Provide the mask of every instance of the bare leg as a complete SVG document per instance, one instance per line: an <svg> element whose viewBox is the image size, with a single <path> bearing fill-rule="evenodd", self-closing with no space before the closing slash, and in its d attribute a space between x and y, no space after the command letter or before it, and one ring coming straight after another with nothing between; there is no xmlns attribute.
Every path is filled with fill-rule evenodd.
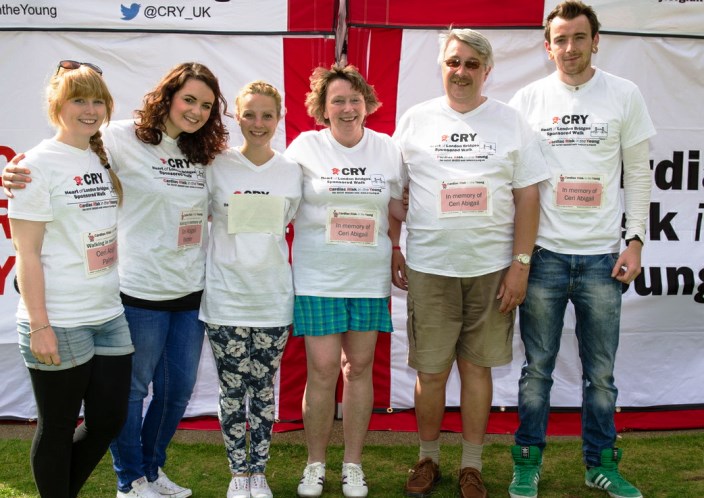
<svg viewBox="0 0 704 498"><path fill-rule="evenodd" d="M303 419L308 452L308 463L326 462L326 451L332 430L335 406L335 390L340 370L341 346L342 334L333 334L325 336L306 336L305 341L307 360L307 381L302 404Z"/></svg>
<svg viewBox="0 0 704 498"><path fill-rule="evenodd" d="M463 439L475 444L483 444L493 395L493 385L490 367L483 367L475 365L458 357L457 361L461 382L461 397L460 402L463 431Z"/></svg>
<svg viewBox="0 0 704 498"><path fill-rule="evenodd" d="M418 372L415 388L415 408L419 438L424 441L433 441L439 438L441 425L445 410L445 389L451 368L450 366L445 372L429 374L429 373Z"/></svg>
<svg viewBox="0 0 704 498"><path fill-rule="evenodd" d="M367 332L349 331L342 336L342 347L341 364L344 384L343 399L343 426L345 446L344 463L361 463L361 455L373 406L373 391L372 374L375 349L378 333L374 331Z"/></svg>

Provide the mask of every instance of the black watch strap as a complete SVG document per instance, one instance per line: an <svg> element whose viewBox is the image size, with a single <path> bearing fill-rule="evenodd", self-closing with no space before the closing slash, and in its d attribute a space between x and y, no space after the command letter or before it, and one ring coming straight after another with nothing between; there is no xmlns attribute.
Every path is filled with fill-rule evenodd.
<svg viewBox="0 0 704 498"><path fill-rule="evenodd" d="M634 235L634 236L630 238L625 240L626 247L627 246L634 240L636 240L642 244L640 245L644 245L644 243L642 239L637 235Z"/></svg>

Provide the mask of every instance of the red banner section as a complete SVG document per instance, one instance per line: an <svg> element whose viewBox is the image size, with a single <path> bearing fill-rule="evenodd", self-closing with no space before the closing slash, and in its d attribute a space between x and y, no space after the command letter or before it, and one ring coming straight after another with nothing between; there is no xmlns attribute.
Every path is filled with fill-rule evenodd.
<svg viewBox="0 0 704 498"><path fill-rule="evenodd" d="M617 432L696 429L701 428L704 417L704 410L659 410L656 411L619 412L615 414L615 423ZM370 430L388 430L412 432L417 431L415 414L413 410L391 413L373 413L370 425ZM552 412L549 416L547 434L553 436L579 436L581 432L581 416L577 410L567 412ZM488 434L513 434L518 426L518 414L514 411L494 411L490 414L487 430ZM461 416L459 411L447 411L444 416L441 430L452 432L462 432ZM287 430L283 426L280 430Z"/></svg>
<svg viewBox="0 0 704 498"><path fill-rule="evenodd" d="M350 28L348 32L348 62L357 66L363 76L374 86L382 106L368 118L367 126L376 131L392 135L395 128L397 111L396 107L399 75L399 66L401 53L402 31L394 29L380 29Z"/></svg>
<svg viewBox="0 0 704 498"><path fill-rule="evenodd" d="M337 0L288 0L288 32L332 32L335 27L337 16Z"/></svg>
<svg viewBox="0 0 704 498"><path fill-rule="evenodd" d="M616 413L615 418L617 432L642 431L679 430L700 429L704 420L704 410L683 410L668 410L625 412ZM389 413L373 413L369 429L382 431L416 432L417 428L414 410ZM579 411L550 413L548 425L548 436L579 436L581 432L581 419ZM486 433L495 434L513 434L518 426L518 416L515 411L497 412L491 412ZM198 417L183 420L179 426L180 429L195 430L219 430L219 424L216 417ZM459 411L445 412L442 427L442 431L461 432L461 420ZM274 425L274 432L283 432L303 429L301 421L282 421Z"/></svg>
<svg viewBox="0 0 704 498"><path fill-rule="evenodd" d="M392 134L395 128L397 92L402 35L402 31L391 29L378 29L373 31L368 29L351 28L348 32L348 63L355 65L368 82L374 86L382 105L375 113L368 117L366 126L378 132ZM383 408L390 405L391 368L391 341L390 334L380 333L377 342L373 372L374 386L374 408Z"/></svg>
<svg viewBox="0 0 704 498"><path fill-rule="evenodd" d="M475 0L471 2L464 0L436 0L432 2L425 0L349 0L349 23L354 26L436 27L446 27L451 23L456 27L542 27L544 4L543 0L505 0L501 1L487 0Z"/></svg>
<svg viewBox="0 0 704 498"><path fill-rule="evenodd" d="M328 67L334 63L335 57L335 43L334 39L318 38L284 38L284 61L290 61L284 64L284 80L286 100L286 113L285 117L286 143L287 147L301 132L316 128L313 119L307 115L305 107L305 95L310 89L310 76L314 68L322 65Z"/></svg>
<svg viewBox="0 0 704 498"><path fill-rule="evenodd" d="M309 79L313 69L321 65L327 67L333 64L335 59L335 43L334 39L318 38L290 38L284 38L284 61L295 61L290 63L284 63L284 84L286 100L285 128L287 145L301 133L316 127L313 119L307 115L305 107L305 96L309 89ZM285 350L280 369L279 404L279 419L284 420L300 421L302 417L301 412L301 403L306 381L306 358L303 338L290 336ZM296 10L295 15L322 2L310 2L306 0L290 0L289 12ZM302 23L295 25L299 27L306 25Z"/></svg>

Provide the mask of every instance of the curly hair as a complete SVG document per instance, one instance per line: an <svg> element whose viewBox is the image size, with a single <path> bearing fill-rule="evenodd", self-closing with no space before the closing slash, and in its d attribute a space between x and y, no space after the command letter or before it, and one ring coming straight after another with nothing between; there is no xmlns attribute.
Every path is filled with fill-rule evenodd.
<svg viewBox="0 0 704 498"><path fill-rule="evenodd" d="M109 123L114 107L114 100L101 74L97 72L87 65L82 65L75 69L65 69L60 67L50 80L46 90L48 119L54 126L61 127L60 115L63 104L73 98L98 98L105 102L106 112L104 124ZM100 131L90 137L89 144L92 151L99 157L101 165L107 169L112 184L118 199L118 204L121 204L123 193L122 185L118 177L110 167Z"/></svg>
<svg viewBox="0 0 704 498"><path fill-rule="evenodd" d="M382 105L377 96L374 87L367 82L354 65L343 66L338 64L333 64L330 69L323 67L317 67L313 72L310 78L310 85L311 91L307 93L305 103L308 115L315 119L316 123L322 125L329 126L330 120L324 117L327 92L329 86L332 81L339 79L345 80L349 82L354 90L360 92L364 98L367 116L371 114Z"/></svg>
<svg viewBox="0 0 704 498"><path fill-rule="evenodd" d="M166 123L174 94L180 90L190 78L202 81L211 89L215 96L215 100L208 119L204 125L194 133L181 133L177 140L178 147L189 161L206 165L213 161L216 155L227 148L228 132L222 120L222 114L227 115L227 102L221 92L217 78L205 65L193 61L179 64L171 69L151 91L144 96L142 109L134 111L137 118L136 129L136 135L142 142L153 145L161 143L162 137L166 130Z"/></svg>
<svg viewBox="0 0 704 498"><path fill-rule="evenodd" d="M548 15L546 19L544 31L545 40L550 43L550 30L552 21L558 17L565 20L571 20L576 18L581 15L585 15L591 27L591 35L592 39L599 33L600 25L596 14L592 7L587 5L580 1L576 0L567 0L557 5Z"/></svg>

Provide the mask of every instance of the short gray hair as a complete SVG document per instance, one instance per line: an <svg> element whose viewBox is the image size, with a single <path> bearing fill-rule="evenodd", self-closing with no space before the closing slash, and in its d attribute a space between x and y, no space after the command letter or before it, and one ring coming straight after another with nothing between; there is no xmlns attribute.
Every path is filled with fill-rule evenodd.
<svg viewBox="0 0 704 498"><path fill-rule="evenodd" d="M440 44L440 50L437 63L442 64L445 59L445 52L449 43L453 40L458 40L468 45L478 52L483 59L487 67L493 67L494 63L492 46L487 38L477 31L470 29L454 29L450 27L447 32L440 34L439 40Z"/></svg>

